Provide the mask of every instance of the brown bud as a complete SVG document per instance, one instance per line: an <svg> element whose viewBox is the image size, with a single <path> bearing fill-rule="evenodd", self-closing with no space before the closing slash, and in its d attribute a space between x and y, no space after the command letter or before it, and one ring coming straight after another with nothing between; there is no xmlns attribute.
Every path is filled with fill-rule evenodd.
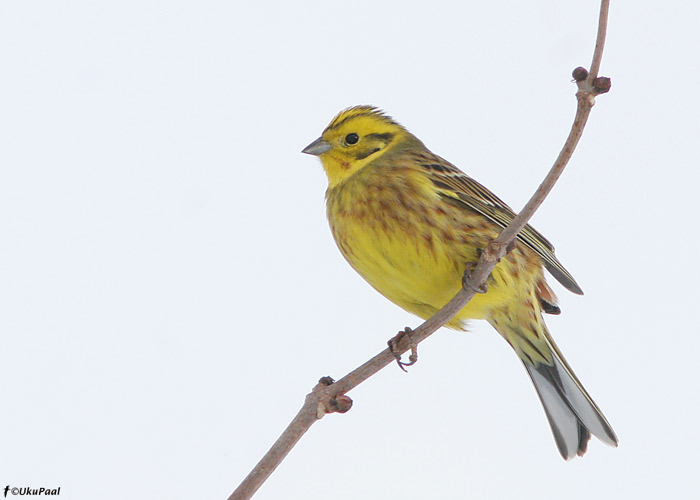
<svg viewBox="0 0 700 500"><path fill-rule="evenodd" d="M328 376L325 376L321 378L318 383L325 386L329 386L336 382L334 380L332 377Z"/></svg>
<svg viewBox="0 0 700 500"><path fill-rule="evenodd" d="M581 67L578 67L573 70L572 75L575 80L579 82L584 80L588 77L588 72L585 68Z"/></svg>
<svg viewBox="0 0 700 500"><path fill-rule="evenodd" d="M607 77L599 77L594 80L593 84L595 89L599 93L606 93L610 91L611 85L611 79Z"/></svg>
<svg viewBox="0 0 700 500"><path fill-rule="evenodd" d="M345 395L340 395L331 401L332 412L344 413L350 410L353 404L352 399Z"/></svg>

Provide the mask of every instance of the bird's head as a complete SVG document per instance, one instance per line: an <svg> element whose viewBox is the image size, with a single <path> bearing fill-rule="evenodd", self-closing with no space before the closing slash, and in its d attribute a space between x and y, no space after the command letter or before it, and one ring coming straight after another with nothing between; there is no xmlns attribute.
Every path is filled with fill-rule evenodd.
<svg viewBox="0 0 700 500"><path fill-rule="evenodd" d="M377 108L369 106L357 106L341 111L326 128L320 138L309 145L301 152L318 156L321 160L329 180L329 188L334 187L353 175L367 165L383 155L390 149L400 143L408 137L412 137L408 131Z"/></svg>

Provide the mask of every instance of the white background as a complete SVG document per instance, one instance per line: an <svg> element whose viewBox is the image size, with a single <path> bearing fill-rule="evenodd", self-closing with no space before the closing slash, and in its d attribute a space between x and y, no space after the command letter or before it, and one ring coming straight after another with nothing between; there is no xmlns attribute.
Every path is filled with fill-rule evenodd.
<svg viewBox="0 0 700 500"><path fill-rule="evenodd" d="M519 209L538 185L563 143L576 109L571 69L590 65L598 13L598 2L423 2L29 1L0 2L0 486L61 486L61 499L226 499L288 423L319 376L341 376L384 348L387 338L418 320L377 295L342 259L328 231L323 198L327 182L317 159L300 154L340 109L357 104L378 104L428 145ZM356 405L349 414L324 417L302 440L255 499L689 498L696 494L700 412L698 292L698 116L700 3L613 1L602 73L613 78L612 93L599 98L579 147L567 171L534 220L587 293L579 298L555 284L564 314L546 319L562 350L619 435L620 448L611 449L594 440L586 457L565 463L558 454L540 404L518 359L488 325L475 323L470 334L441 331L421 346L419 363L406 375L393 365L351 393Z"/></svg>

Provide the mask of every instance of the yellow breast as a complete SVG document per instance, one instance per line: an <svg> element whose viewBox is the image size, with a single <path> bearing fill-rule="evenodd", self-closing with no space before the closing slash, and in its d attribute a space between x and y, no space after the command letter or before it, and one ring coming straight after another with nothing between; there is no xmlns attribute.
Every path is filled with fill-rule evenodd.
<svg viewBox="0 0 700 500"><path fill-rule="evenodd" d="M343 255L356 271L378 291L397 305L425 319L431 316L451 299L461 286L462 277L467 263L478 261L478 249L483 248L497 233L496 229L480 215L449 204L442 200L423 177L405 169L395 169L387 176L380 168L357 176L327 193L328 216L334 238ZM466 319L485 319L494 305L500 305L522 287L513 282L511 267L519 264L518 259L510 258L500 263L494 271L487 294L476 296L448 326L460 328Z"/></svg>

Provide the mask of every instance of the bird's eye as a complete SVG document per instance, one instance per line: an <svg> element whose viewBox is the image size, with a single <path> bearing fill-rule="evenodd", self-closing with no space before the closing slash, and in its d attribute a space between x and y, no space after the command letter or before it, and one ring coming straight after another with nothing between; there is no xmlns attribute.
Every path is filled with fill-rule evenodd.
<svg viewBox="0 0 700 500"><path fill-rule="evenodd" d="M358 134L354 133L349 133L345 138L345 142L350 145L354 145L355 144L359 141L359 137Z"/></svg>

